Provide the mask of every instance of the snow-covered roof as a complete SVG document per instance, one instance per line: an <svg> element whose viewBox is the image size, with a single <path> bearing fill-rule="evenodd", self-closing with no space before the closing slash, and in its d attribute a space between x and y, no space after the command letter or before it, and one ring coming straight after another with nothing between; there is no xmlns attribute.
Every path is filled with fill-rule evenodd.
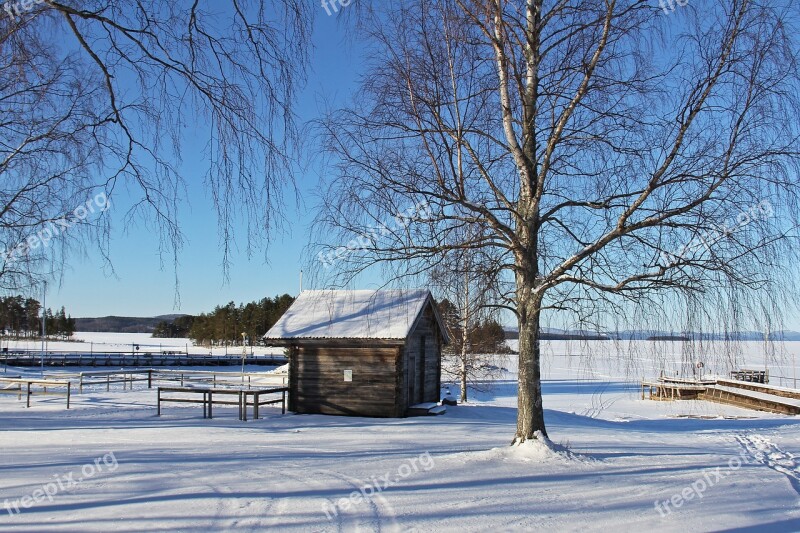
<svg viewBox="0 0 800 533"><path fill-rule="evenodd" d="M263 337L266 341L294 339L405 339L429 300L433 301L429 290L311 290L302 292L281 318ZM440 322L440 330L446 335ZM438 321L438 313L434 311Z"/></svg>

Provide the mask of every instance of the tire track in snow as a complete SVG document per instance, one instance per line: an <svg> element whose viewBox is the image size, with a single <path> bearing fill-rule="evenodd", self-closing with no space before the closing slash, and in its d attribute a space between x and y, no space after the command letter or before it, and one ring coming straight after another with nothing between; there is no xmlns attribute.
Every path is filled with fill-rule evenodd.
<svg viewBox="0 0 800 533"><path fill-rule="evenodd" d="M796 457L791 453L785 451L765 437L757 434L739 434L734 437L743 450L758 463L762 464L786 476L794 489L800 496L800 458Z"/></svg>
<svg viewBox="0 0 800 533"><path fill-rule="evenodd" d="M299 498L285 497L278 499L272 510L272 515L264 517L260 526L267 528L279 528L293 525L275 519L282 516L305 515L318 510L323 531L327 529L324 524L329 523L332 529L339 531L383 531L385 522L391 523L392 530L400 530L392 508L381 495L376 495L371 498L366 498L366 502L369 506L369 514L364 514L352 509L345 511L337 507L337 502L342 499L347 499L352 491L358 491L365 484L356 479L328 470L314 469L312 475L291 473L296 469L299 473L303 470L301 466L287 463L281 471L281 477L296 482L298 487L321 493L310 500L306 497ZM327 496L332 490L336 491L335 495ZM380 497L377 503L371 499Z"/></svg>
<svg viewBox="0 0 800 533"><path fill-rule="evenodd" d="M253 501L241 502L240 499L230 497L236 492L227 484L211 483L203 470L185 470L176 472L166 471L167 475L180 480L177 489L189 489L194 490L196 494L206 496L214 501L212 515L208 517L210 524L203 525L211 530L223 531L234 529L241 531L261 531L260 521L257 517L269 514L274 503L269 500L257 502ZM200 492L196 489L206 488L206 492ZM187 480L191 480L191 484L187 484ZM253 510L256 505L259 509Z"/></svg>
<svg viewBox="0 0 800 533"><path fill-rule="evenodd" d="M287 478L299 484L300 486L323 492L330 490L330 484L320 480L319 476L297 475L292 473L292 471L302 472L302 465L290 463L286 463L282 469L280 474L282 478ZM279 498L275 511L275 516L279 517L292 514L293 510L291 505L296 504L288 497ZM335 523L335 529L342 532L345 528L342 515L334 515L330 522ZM309 506L306 500L296 502L299 511L306 513L309 511ZM335 499L327 496L320 496L320 499L331 505L332 508L335 504ZM280 528L283 524L280 523L264 524L267 528ZM320 514L324 516L323 506L320 506Z"/></svg>
<svg viewBox="0 0 800 533"><path fill-rule="evenodd" d="M369 497L361 498L369 505L372 516L368 519L372 526L372 531L381 532L386 522L391 531L403 531L397 520L395 511L391 505L381 492L374 491ZM352 490L341 496L346 499L353 491L360 492L361 488L372 484L366 483L359 479L339 473L327 470L320 471L329 476L344 482L351 486ZM339 529L342 530L341 516L340 519ZM334 498L334 503L339 500Z"/></svg>

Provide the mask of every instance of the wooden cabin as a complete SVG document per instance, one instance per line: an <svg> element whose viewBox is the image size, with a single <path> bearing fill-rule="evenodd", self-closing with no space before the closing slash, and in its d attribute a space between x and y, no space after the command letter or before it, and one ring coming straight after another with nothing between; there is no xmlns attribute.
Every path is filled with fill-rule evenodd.
<svg viewBox="0 0 800 533"><path fill-rule="evenodd" d="M426 290L362 290L352 291L325 290L321 291L304 291L276 324L264 335L267 345L287 347L289 362L289 410L293 412L376 417L405 417L412 405L440 401L442 347L449 342L445 327L430 292Z"/></svg>

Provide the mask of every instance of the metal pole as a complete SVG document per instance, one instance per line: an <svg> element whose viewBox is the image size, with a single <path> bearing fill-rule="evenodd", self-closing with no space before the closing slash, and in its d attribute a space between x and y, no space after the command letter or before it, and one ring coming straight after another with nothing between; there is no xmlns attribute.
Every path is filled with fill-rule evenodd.
<svg viewBox="0 0 800 533"><path fill-rule="evenodd" d="M246 345L245 341L246 337L246 333L242 332L243 343L242 362L242 371L241 376L242 384L244 384L245 363L246 359Z"/></svg>
<svg viewBox="0 0 800 533"><path fill-rule="evenodd" d="M769 326L768 322L765 326L765 337L764 356L764 360L765 380L766 382L766 378L768 371L768 360L769 338L770 333L769 330Z"/></svg>
<svg viewBox="0 0 800 533"><path fill-rule="evenodd" d="M42 320L42 329L41 352L41 369L43 375L44 373L44 363L45 349L46 327L46 294L47 282L44 280L43 291Z"/></svg>

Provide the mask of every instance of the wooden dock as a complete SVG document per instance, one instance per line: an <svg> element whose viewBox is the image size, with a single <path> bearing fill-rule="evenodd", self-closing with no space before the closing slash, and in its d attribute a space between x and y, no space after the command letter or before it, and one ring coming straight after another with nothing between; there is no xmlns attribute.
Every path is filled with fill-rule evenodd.
<svg viewBox="0 0 800 533"><path fill-rule="evenodd" d="M756 381L742 381L730 379L700 380L691 380L661 377L654 381L642 381L642 400L646 395L645 390L649 391L649 399L659 401L694 400L703 400L761 411L781 414L796 415L800 414L800 390L772 386Z"/></svg>
<svg viewBox="0 0 800 533"><path fill-rule="evenodd" d="M706 386L700 384L678 383L663 381L653 381L655 382L642 381L642 399L645 399L645 389L649 389L649 399L660 401L669 401L680 400L697 399L700 394L706 390Z"/></svg>
<svg viewBox="0 0 800 533"><path fill-rule="evenodd" d="M726 387L721 385L709 386L706 392L701 395L701 399L755 410L781 414L796 415L800 414L800 399L792 399L773 395L769 393L757 392L743 388L735 387Z"/></svg>

